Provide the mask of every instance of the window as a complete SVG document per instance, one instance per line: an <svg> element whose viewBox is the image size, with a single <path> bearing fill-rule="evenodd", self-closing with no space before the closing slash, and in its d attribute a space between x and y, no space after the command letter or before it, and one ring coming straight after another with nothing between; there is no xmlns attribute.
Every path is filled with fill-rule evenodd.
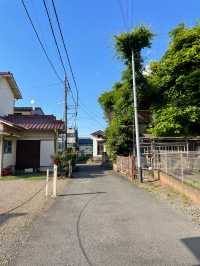
<svg viewBox="0 0 200 266"><path fill-rule="evenodd" d="M5 154L9 154L12 153L12 141L10 140L4 140L3 149L4 147L4 152Z"/></svg>

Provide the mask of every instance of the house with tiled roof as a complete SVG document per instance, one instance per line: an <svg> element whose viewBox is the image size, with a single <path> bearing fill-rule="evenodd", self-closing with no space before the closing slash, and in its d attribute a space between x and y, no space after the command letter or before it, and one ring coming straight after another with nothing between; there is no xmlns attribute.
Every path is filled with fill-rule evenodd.
<svg viewBox="0 0 200 266"><path fill-rule="evenodd" d="M22 99L21 93L12 73L8 72L0 72L0 176L9 171L9 172L22 171L41 171L52 166L52 156L57 152L57 139L59 134L63 132L64 124L62 120L57 120L55 116L51 115L45 115L41 108L37 107L36 108L26 107L15 107L15 101Z"/></svg>

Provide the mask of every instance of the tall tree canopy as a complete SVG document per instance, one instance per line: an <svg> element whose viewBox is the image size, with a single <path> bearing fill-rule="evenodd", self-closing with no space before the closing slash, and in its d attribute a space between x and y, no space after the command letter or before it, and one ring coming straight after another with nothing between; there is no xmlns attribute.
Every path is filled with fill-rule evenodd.
<svg viewBox="0 0 200 266"><path fill-rule="evenodd" d="M169 33L171 39L167 50L159 62L151 62L150 67L150 74L145 76L143 74L144 67L141 52L143 48L151 47L151 42L154 34L146 27L142 26L135 28L132 32L124 33L114 37L115 41L115 47L118 58L124 63L125 67L120 81L114 84L112 90L104 93L99 98L99 102L104 110L108 125L106 130L107 146L109 153L114 156L117 154L127 154L132 152L133 120L132 76L131 61L131 51L134 50L135 60L136 78L138 102L139 109L146 109L151 110L153 119L148 131L154 135L159 136L183 136L200 134L200 23L191 28L186 27L184 24L180 24Z"/></svg>
<svg viewBox="0 0 200 266"><path fill-rule="evenodd" d="M115 41L115 47L118 58L123 61L125 65L125 69L122 74L121 80L113 85L113 87L111 91L103 93L99 98L99 102L104 110L105 116L108 122L108 126L105 133L107 140L107 149L111 156L115 156L117 154L128 154L132 152L133 142L133 107L132 84L131 51L134 50L135 57L136 79L138 98L138 107L145 109L149 108L151 96L152 94L147 83L147 79L142 74L144 68L141 53L142 49L146 47L150 47L153 34L146 26L139 26L131 32L122 34L114 37Z"/></svg>
<svg viewBox="0 0 200 266"><path fill-rule="evenodd" d="M152 74L149 78L149 83L152 87L157 97L154 97L153 107L154 119L150 132L158 136L186 135L199 134L200 132L200 24L198 24L192 28L188 28L183 24L181 24L170 32L171 41L166 52L159 62L152 62L151 65Z"/></svg>

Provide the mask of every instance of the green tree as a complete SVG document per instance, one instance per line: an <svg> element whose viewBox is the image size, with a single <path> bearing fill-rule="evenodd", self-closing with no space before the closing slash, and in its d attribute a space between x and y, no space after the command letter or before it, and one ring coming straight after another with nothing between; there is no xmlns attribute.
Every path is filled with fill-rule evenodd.
<svg viewBox="0 0 200 266"><path fill-rule="evenodd" d="M132 84L132 76L131 57L132 49L134 50L135 58L136 78L138 97L138 106L144 109L149 108L151 93L148 88L147 80L142 73L144 68L143 65L143 60L141 54L142 49L151 46L151 41L153 37L153 33L146 27L142 25L142 26L136 28L131 32L127 33L123 33L118 36L114 36L116 53L118 57L125 65L125 69L122 74L121 80L113 85L112 90L104 93L99 97L99 102L104 111L108 126L105 132L107 141L107 149L110 155L114 158L116 154L128 154L132 152L133 142L133 107Z"/></svg>
<svg viewBox="0 0 200 266"><path fill-rule="evenodd" d="M200 25L198 24L191 28L187 28L184 24L180 24L169 33L171 40L168 48L166 52L159 62L152 62L151 65L152 74L149 78L149 82L156 96L153 103L154 107L154 121L150 130L153 134L165 136L174 135L187 135L200 133L200 129L198 121L200 110L200 61Z"/></svg>

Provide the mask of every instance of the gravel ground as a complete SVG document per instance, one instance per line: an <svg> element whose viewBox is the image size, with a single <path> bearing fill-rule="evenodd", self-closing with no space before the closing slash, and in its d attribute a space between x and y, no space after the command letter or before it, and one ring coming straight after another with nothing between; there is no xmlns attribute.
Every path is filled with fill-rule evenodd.
<svg viewBox="0 0 200 266"><path fill-rule="evenodd" d="M33 220L43 211L49 208L54 201L54 200L50 198L47 200L45 197L45 181L32 181L17 180L13 181L4 181L0 182L0 192L1 190L0 199L0 265L8 265L11 260L17 253L19 249L27 239ZM62 192L63 187L65 187L67 180L58 180L58 192ZM15 208L15 210L8 212L9 210ZM51 188L51 181L50 186Z"/></svg>
<svg viewBox="0 0 200 266"><path fill-rule="evenodd" d="M45 184L44 181L36 181L18 180L15 180L11 181L0 181L0 192L1 190L0 199L0 214L1 214L16 206L17 206L25 201L31 196L34 194Z"/></svg>
<svg viewBox="0 0 200 266"><path fill-rule="evenodd" d="M141 188L144 189L152 194L157 198L162 201L164 201L169 205L178 211L183 213L187 216L190 221L200 226L200 206L192 202L189 198L173 189L167 186L161 186L159 181L150 182L146 182L142 184L136 181L133 182L136 184Z"/></svg>

